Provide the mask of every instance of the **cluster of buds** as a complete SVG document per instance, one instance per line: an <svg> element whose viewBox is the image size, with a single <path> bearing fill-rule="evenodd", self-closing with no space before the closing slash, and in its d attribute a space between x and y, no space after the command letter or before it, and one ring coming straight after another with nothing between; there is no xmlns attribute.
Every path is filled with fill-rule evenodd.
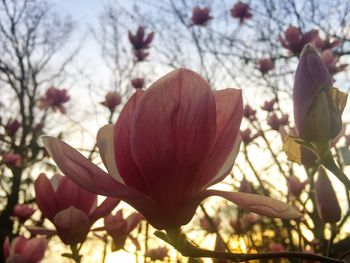
<svg viewBox="0 0 350 263"><path fill-rule="evenodd" d="M289 26L284 33L284 38L280 36L280 41L283 47L287 49L294 55L299 55L306 44L314 41L318 36L318 30L312 30L304 34L301 33L300 29L294 26Z"/></svg>
<svg viewBox="0 0 350 263"><path fill-rule="evenodd" d="M213 19L213 17L209 15L210 11L210 8L208 7L201 8L198 6L197 6L193 8L191 20L192 21L191 26L195 25L200 26L206 26L211 19Z"/></svg>
<svg viewBox="0 0 350 263"><path fill-rule="evenodd" d="M245 20L245 19L249 19L253 16L251 12L250 11L250 6L240 1L239 1L232 7L231 11L231 15L234 19L235 18L239 19L241 25Z"/></svg>
<svg viewBox="0 0 350 263"><path fill-rule="evenodd" d="M38 107L41 109L45 109L45 110L49 108L53 109L54 111L58 109L63 115L66 111L65 106L64 108L63 104L69 101L70 97L67 93L67 89L59 89L54 87L50 87L46 92L44 96L39 99L39 103Z"/></svg>
<svg viewBox="0 0 350 263"><path fill-rule="evenodd" d="M128 36L129 40L132 45L135 57L137 62L144 61L149 54L146 50L150 48L150 44L153 40L154 36L154 32L148 33L150 34L145 35L145 30L143 26L140 26L135 34L132 34L131 31L128 31Z"/></svg>

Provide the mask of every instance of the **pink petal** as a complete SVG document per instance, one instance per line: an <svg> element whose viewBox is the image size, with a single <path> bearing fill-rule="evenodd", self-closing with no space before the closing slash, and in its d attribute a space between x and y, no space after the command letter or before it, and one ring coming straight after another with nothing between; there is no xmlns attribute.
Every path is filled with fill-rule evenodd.
<svg viewBox="0 0 350 263"><path fill-rule="evenodd" d="M177 206L190 195L197 191L198 187L194 177L205 158L212 144L215 134L215 103L213 94L207 82L194 72L184 69L179 69L168 74L153 84L145 93L136 106L132 131L132 153L139 168L149 188L150 195L161 204L172 207Z"/></svg>
<svg viewBox="0 0 350 263"><path fill-rule="evenodd" d="M265 196L259 195L240 192L230 192L215 190L204 190L191 200L179 211L178 215L174 220L174 224L178 226L186 224L190 221L200 203L206 198L212 196L220 196L242 208L246 209L251 212L271 217L285 219L299 219L302 215L290 205L274 199Z"/></svg>
<svg viewBox="0 0 350 263"><path fill-rule="evenodd" d="M134 118L135 107L138 103L140 99L143 95L144 91L138 89L134 94L128 101L125 105L119 116L118 120L115 125L114 136L114 147L116 162L120 175L123 179L126 184L131 187L143 193L147 193L148 191L146 187L145 182L135 162L131 152L131 141L132 125Z"/></svg>
<svg viewBox="0 0 350 263"><path fill-rule="evenodd" d="M141 214L137 213L134 213L130 215L126 220L128 224L127 231L129 233L139 224L142 219L144 219L144 218Z"/></svg>
<svg viewBox="0 0 350 263"><path fill-rule="evenodd" d="M29 226L25 228L30 232L30 234L35 236L38 235L43 235L49 237L51 237L56 234L56 231L51 229L48 229L44 227L41 227L33 225L34 226Z"/></svg>
<svg viewBox="0 0 350 263"><path fill-rule="evenodd" d="M97 145L100 151L100 153L102 160L110 175L117 180L122 183L124 183L124 181L120 175L116 165L114 150L114 125L110 124L108 124L99 129L97 136Z"/></svg>
<svg viewBox="0 0 350 263"><path fill-rule="evenodd" d="M57 200L60 210L62 210L72 206L83 211L88 215L93 207L95 207L97 202L97 195L87 191L78 186L74 183L67 177L62 177L60 181L56 192L56 196Z"/></svg>
<svg viewBox="0 0 350 263"><path fill-rule="evenodd" d="M119 204L120 200L121 199L111 198L106 198L93 212L89 217L91 222L94 222L100 218L104 217L111 213L115 207Z"/></svg>
<svg viewBox="0 0 350 263"><path fill-rule="evenodd" d="M6 237L3 245L3 253L5 260L8 256L9 258L10 252L10 244L9 237Z"/></svg>
<svg viewBox="0 0 350 263"><path fill-rule="evenodd" d="M57 230L57 233L61 240L66 244L75 244L80 243L84 241L90 229L90 223L89 219L85 213L79 209L72 206L64 210L63 210L56 215L53 222Z"/></svg>
<svg viewBox="0 0 350 263"><path fill-rule="evenodd" d="M233 89L226 89L224 90L216 91L215 94L217 122L216 135L214 143L212 148L198 175L202 179L200 184L208 186L216 183L224 178L230 172L235 160L235 155L237 155L239 148L239 144L237 141L240 126L243 115L243 103L241 90Z"/></svg>
<svg viewBox="0 0 350 263"><path fill-rule="evenodd" d="M47 240L43 238L33 238L29 240L28 239L26 243L22 254L23 256L27 261L28 262L38 262L42 260L44 256L48 244L48 240Z"/></svg>
<svg viewBox="0 0 350 263"><path fill-rule="evenodd" d="M49 180L44 173L41 173L36 180L34 186L35 188L36 202L43 215L50 220L52 220L55 215L59 210L59 208L58 203L56 199L56 195Z"/></svg>
<svg viewBox="0 0 350 263"><path fill-rule="evenodd" d="M147 196L115 180L99 168L70 146L67 144L53 137L46 136L42 138L45 146L56 163L63 173L80 186L94 193L121 199L133 207L147 218L151 224L158 227L162 225L163 216L158 216L159 213L163 213L157 204Z"/></svg>

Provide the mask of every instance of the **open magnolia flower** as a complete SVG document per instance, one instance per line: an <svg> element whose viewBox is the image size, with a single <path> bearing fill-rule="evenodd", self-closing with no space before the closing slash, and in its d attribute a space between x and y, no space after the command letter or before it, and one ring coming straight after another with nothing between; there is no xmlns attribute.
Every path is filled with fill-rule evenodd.
<svg viewBox="0 0 350 263"><path fill-rule="evenodd" d="M294 209L285 203L266 197L252 194L211 190L206 189L221 181L230 173L239 149L240 141L238 135L243 112L243 107L241 90L227 89L213 92L206 81L190 70L178 69L168 74L153 84L147 91L137 90L124 107L115 125L106 125L98 131L97 142L102 159L109 173L103 171L70 146L60 140L47 136L42 138L45 146L63 173L85 189L102 195L120 198L138 211L157 229L171 229L187 224L191 219L202 200L213 195L221 196L242 207L259 214L287 219L297 218L301 215Z"/></svg>

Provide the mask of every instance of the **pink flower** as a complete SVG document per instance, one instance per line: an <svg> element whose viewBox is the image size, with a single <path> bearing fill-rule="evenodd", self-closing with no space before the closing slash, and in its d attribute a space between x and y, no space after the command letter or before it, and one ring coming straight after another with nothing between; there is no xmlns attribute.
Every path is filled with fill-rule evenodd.
<svg viewBox="0 0 350 263"><path fill-rule="evenodd" d="M40 262L43 258L46 250L48 241L42 238L36 238L28 239L23 236L19 236L10 243L9 238L6 238L3 247L5 262L8 263L36 263Z"/></svg>
<svg viewBox="0 0 350 263"><path fill-rule="evenodd" d="M105 97L105 100L100 103L109 109L109 110L113 112L117 106L121 103L121 98L118 92L114 91L115 92L111 91L113 92L108 92Z"/></svg>
<svg viewBox="0 0 350 263"><path fill-rule="evenodd" d="M304 34L301 33L299 28L293 26L289 26L285 32L284 34L284 38L280 37L280 41L283 47L287 49L294 55L299 55L306 44L314 41L318 36L318 30L312 30Z"/></svg>
<svg viewBox="0 0 350 263"><path fill-rule="evenodd" d="M210 8L208 7L201 8L198 6L197 6L193 8L191 20L192 20L192 25L205 26L207 25L208 21L212 19L213 17L209 15L210 11Z"/></svg>
<svg viewBox="0 0 350 263"><path fill-rule="evenodd" d="M334 48L340 45L341 43L341 41L337 39L330 40L332 39L329 36L327 37L323 40L318 36L314 39L313 43L319 50L323 51L325 50Z"/></svg>
<svg viewBox="0 0 350 263"><path fill-rule="evenodd" d="M115 207L119 203L119 199L107 198L101 205L97 207L97 195L89 192L75 185L68 177L56 175L50 181L45 174L41 173L35 182L36 201L39 208L45 217L49 219L55 226L58 235L65 244L74 244L84 242L92 224L98 219L110 213Z"/></svg>
<svg viewBox="0 0 350 263"><path fill-rule="evenodd" d="M168 229L188 224L202 200L213 195L221 196L249 210L266 215L287 218L299 218L299 213L288 205L267 197L244 193L237 193L214 190L207 190L208 187L222 181L230 172L239 149L238 133L243 113L241 90L229 89L213 92L206 81L197 74L189 70L179 69L168 74L156 82L145 91L137 90L125 105L115 125L107 125L101 128L97 136L97 144L100 150L101 157L110 175L106 173L64 142L51 137L43 137L45 146L61 170L74 181L86 189L103 195L117 197L134 207L138 211L157 229Z"/></svg>
<svg viewBox="0 0 350 263"><path fill-rule="evenodd" d="M168 249L165 247L157 247L159 248L151 249L147 250L145 254L145 257L149 257L152 261L161 260L161 261L165 259L164 258L168 256Z"/></svg>
<svg viewBox="0 0 350 263"><path fill-rule="evenodd" d="M252 188L249 182L246 178L243 178L240 185L239 190L239 192L250 193L252 192Z"/></svg>
<svg viewBox="0 0 350 263"><path fill-rule="evenodd" d="M244 108L243 112L243 116L248 119L250 120L254 120L256 118L255 114L256 116L256 110L254 110L248 105L247 104Z"/></svg>
<svg viewBox="0 0 350 263"><path fill-rule="evenodd" d="M104 218L104 226L94 229L94 231L100 231L104 230L112 237L113 241L112 252L123 248L126 240L132 230L134 230L143 218L143 216L138 213L134 213L125 219L123 217L123 213L121 209L114 215L109 215Z"/></svg>
<svg viewBox="0 0 350 263"><path fill-rule="evenodd" d="M131 82L132 86L136 89L142 89L144 86L144 78L134 78L136 79L132 79Z"/></svg>
<svg viewBox="0 0 350 263"><path fill-rule="evenodd" d="M328 49L325 49L321 54L321 59L328 69L330 73L331 74L333 75L344 70L347 66L347 64L342 64L337 66L338 61L338 57L337 56L333 54L332 50Z"/></svg>
<svg viewBox="0 0 350 263"><path fill-rule="evenodd" d="M245 19L248 19L252 17L253 16L251 12L250 13L250 8L248 4L243 3L243 2L240 1L236 3L231 10L231 15L233 18L237 18L239 19L241 24L243 23Z"/></svg>
<svg viewBox="0 0 350 263"><path fill-rule="evenodd" d="M204 216L199 219L200 224L201 228L208 232L209 233L214 233L216 232L215 229L218 229L219 225L220 225L221 221L219 217L216 217L212 218L212 223L214 224L215 228L213 227L211 223L207 218L208 217Z"/></svg>
<svg viewBox="0 0 350 263"><path fill-rule="evenodd" d="M266 58L264 59L260 59L258 62L258 68L262 74L265 74L274 68L274 63L270 58Z"/></svg>
<svg viewBox="0 0 350 263"><path fill-rule="evenodd" d="M293 199L298 198L305 187L309 182L309 180L305 180L304 182L301 182L299 178L297 176L293 175L288 179L287 183L288 187L288 194L289 198L293 200Z"/></svg>
<svg viewBox="0 0 350 263"><path fill-rule="evenodd" d="M11 136L15 135L18 130L21 126L21 124L18 120L14 119L9 119L5 127L6 134L9 136Z"/></svg>
<svg viewBox="0 0 350 263"><path fill-rule="evenodd" d="M148 33L146 37L145 35L145 31L143 26L139 26L137 32L134 34L131 33L131 31L128 31L128 37L130 42L135 50L139 50L148 49L150 44L153 40L154 36L154 32Z"/></svg>
<svg viewBox="0 0 350 263"><path fill-rule="evenodd" d="M62 113L64 114L66 112L65 107L62 105L68 101L69 101L70 97L67 93L67 89L58 89L54 87L50 87L46 92L44 96L39 100L39 108L44 109L52 108L55 111L57 109Z"/></svg>
<svg viewBox="0 0 350 263"><path fill-rule="evenodd" d="M342 127L341 114L338 109L335 109L330 97L330 89L333 85L332 78L327 68L312 45L309 44L303 49L296 72L293 92L294 118L296 129L300 138L304 140L313 141L328 141L336 137L341 130Z"/></svg>
<svg viewBox="0 0 350 263"><path fill-rule="evenodd" d="M240 132L240 135L242 140L245 145L247 145L253 141L253 140L257 138L261 135L258 131L255 135L252 135L252 133L250 129L248 128Z"/></svg>
<svg viewBox="0 0 350 263"><path fill-rule="evenodd" d="M21 205L17 204L14 208L13 212L13 216L17 217L19 221L23 224L27 219L31 218L31 217L35 211L31 206L24 204Z"/></svg>
<svg viewBox="0 0 350 263"><path fill-rule="evenodd" d="M286 250L282 244L278 243L275 243L273 242L269 244L269 251L272 252L279 252L286 251Z"/></svg>
<svg viewBox="0 0 350 263"><path fill-rule="evenodd" d="M274 106L276 102L276 99L273 99L269 101L265 101L263 106L261 108L266 111L268 112L272 112L274 110Z"/></svg>
<svg viewBox="0 0 350 263"><path fill-rule="evenodd" d="M341 209L335 192L326 172L323 167L319 167L318 173L318 177L315 183L315 189L316 205L318 213L321 219L325 222L329 222L334 223L340 220L341 216Z"/></svg>
<svg viewBox="0 0 350 263"><path fill-rule="evenodd" d="M2 162L9 167L18 167L22 165L22 158L20 154L12 153L7 153L2 155L3 159Z"/></svg>
<svg viewBox="0 0 350 263"><path fill-rule="evenodd" d="M289 118L288 114L283 114L281 118L280 118L274 113L270 115L269 116L267 120L268 125L270 126L272 130L280 131L279 130L280 126L285 126L289 124Z"/></svg>

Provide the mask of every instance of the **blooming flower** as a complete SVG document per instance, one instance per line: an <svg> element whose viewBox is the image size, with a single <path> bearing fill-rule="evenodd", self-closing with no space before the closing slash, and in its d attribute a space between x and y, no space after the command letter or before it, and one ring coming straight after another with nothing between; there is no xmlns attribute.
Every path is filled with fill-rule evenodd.
<svg viewBox="0 0 350 263"><path fill-rule="evenodd" d="M131 82L132 86L136 89L142 89L144 86L144 78L134 78L136 79L132 79Z"/></svg>
<svg viewBox="0 0 350 263"><path fill-rule="evenodd" d="M269 58L263 58L265 59L260 59L258 62L258 68L262 74L265 74L274 68L274 64L272 60Z"/></svg>
<svg viewBox="0 0 350 263"><path fill-rule="evenodd" d="M14 208L13 212L13 216L17 217L18 219L22 224L28 219L32 216L35 211L31 206L24 204L21 205L17 204Z"/></svg>
<svg viewBox="0 0 350 263"><path fill-rule="evenodd" d="M42 238L36 238L28 239L23 236L19 236L10 243L9 238L6 238L3 247L5 262L8 263L36 263L40 262L43 258L46 250L48 241Z"/></svg>
<svg viewBox="0 0 350 263"><path fill-rule="evenodd" d="M109 215L104 218L104 226L94 229L94 231L100 231L105 230L111 236L113 240L112 251L115 251L123 248L126 240L132 230L134 230L143 218L143 216L138 213L134 213L125 219L123 217L123 213L121 209L114 215Z"/></svg>
<svg viewBox="0 0 350 263"><path fill-rule="evenodd" d="M284 48L288 49L291 53L295 55L299 55L306 44L311 42L317 38L318 34L318 30L312 30L304 34L301 33L299 28L293 26L289 26L284 33L284 38L281 37L279 38L281 43Z"/></svg>
<svg viewBox="0 0 350 263"><path fill-rule="evenodd" d="M50 87L46 92L44 96L39 100L39 108L42 109L46 109L51 108L55 111L57 108L61 113L65 113L65 107L62 105L68 101L69 101L70 97L67 93L67 89L58 89L54 87Z"/></svg>
<svg viewBox="0 0 350 263"><path fill-rule="evenodd" d="M287 114L283 114L281 118L280 118L274 113L270 115L269 116L267 120L268 125L270 126L272 130L280 131L279 130L280 126L283 126L288 125L289 121L289 115Z"/></svg>
<svg viewBox="0 0 350 263"><path fill-rule="evenodd" d="M341 43L342 42L338 39L331 39L329 36L327 37L323 40L318 36L314 39L313 43L319 50L323 51L325 50L334 48L340 45Z"/></svg>
<svg viewBox="0 0 350 263"><path fill-rule="evenodd" d="M335 55L334 54L331 49L325 49L321 54L321 59L328 69L330 73L331 74L333 75L344 70L348 65L347 64L343 64L337 65L338 61L339 58Z"/></svg>
<svg viewBox="0 0 350 263"><path fill-rule="evenodd" d="M243 116L248 119L250 120L254 120L256 118L255 114L256 116L256 110L254 110L248 105L247 104L244 108L243 112Z"/></svg>
<svg viewBox="0 0 350 263"><path fill-rule="evenodd" d="M318 177L315 183L315 189L316 205L318 213L321 219L325 222L330 222L334 223L340 220L341 216L341 209L335 192L326 172L323 167L319 167L318 173Z"/></svg>
<svg viewBox="0 0 350 263"><path fill-rule="evenodd" d="M294 115L295 124L298 135L301 139L309 141L329 141L335 138L341 130L342 126L341 114L346 102L339 100L333 101L333 97L338 95L335 88L332 89L333 83L330 73L313 46L309 44L303 49L296 72L293 93Z"/></svg>
<svg viewBox="0 0 350 263"><path fill-rule="evenodd" d="M199 6L197 6L193 8L191 20L192 20L192 25L204 26L207 25L208 21L212 19L213 17L209 15L210 9L209 7L200 8Z"/></svg>
<svg viewBox="0 0 350 263"><path fill-rule="evenodd" d="M258 132L254 135L253 136L250 128L248 128L240 132L240 135L242 140L245 145L247 145L255 139L259 137L261 134Z"/></svg>
<svg viewBox="0 0 350 263"><path fill-rule="evenodd" d="M269 101L265 101L263 106L261 106L262 109L268 112L272 112L274 110L274 106L276 102L276 99L273 99Z"/></svg>
<svg viewBox="0 0 350 263"><path fill-rule="evenodd" d="M68 177L56 175L50 181L45 174L41 173L35 182L35 187L36 201L39 208L45 217L49 219L53 223L60 238L65 244L73 244L80 243L84 241L89 231L92 224L98 219L110 213L119 202L119 200L114 198L107 198L101 205L97 207L97 195L89 192L75 185Z"/></svg>
<svg viewBox="0 0 350 263"><path fill-rule="evenodd" d="M241 24L243 23L245 19L248 19L252 17L253 16L251 12L250 13L250 8L248 4L243 3L243 2L240 1L236 3L231 10L231 15L233 18L237 18L239 19Z"/></svg>
<svg viewBox="0 0 350 263"><path fill-rule="evenodd" d="M115 125L106 125L99 130L97 137L97 144L100 150L101 157L110 175L106 173L64 142L48 136L43 138L44 145L64 174L86 189L104 195L120 198L135 208L157 229L170 229L189 223L202 199L214 195L221 196L249 210L266 215L287 218L298 218L300 214L288 205L270 198L246 193L238 193L214 190L207 190L208 187L223 180L231 170L239 149L238 133L243 113L241 90L227 89L213 92L206 81L190 70L180 69L172 72L160 79L145 91L137 90L124 107Z"/></svg>
<svg viewBox="0 0 350 263"><path fill-rule="evenodd" d="M134 34L131 33L131 31L128 31L128 37L130 42L135 50L139 50L148 49L150 44L153 40L154 36L154 32L148 33L146 37L145 35L145 31L143 26L139 26L136 33Z"/></svg>
<svg viewBox="0 0 350 263"><path fill-rule="evenodd" d="M105 100L100 103L109 109L109 110L113 112L117 106L121 103L121 98L118 92L114 91L115 92L111 91L113 92L108 92L105 97Z"/></svg>

